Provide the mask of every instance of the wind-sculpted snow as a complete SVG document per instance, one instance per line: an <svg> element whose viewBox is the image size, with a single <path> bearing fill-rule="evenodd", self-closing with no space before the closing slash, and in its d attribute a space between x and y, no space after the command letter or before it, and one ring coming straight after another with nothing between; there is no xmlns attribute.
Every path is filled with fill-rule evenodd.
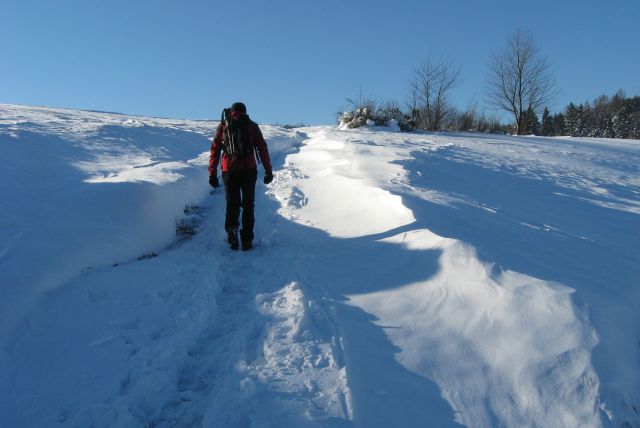
<svg viewBox="0 0 640 428"><path fill-rule="evenodd" d="M295 205L304 200L304 216L306 223L320 228L337 237L355 237L381 232L408 224L414 221L411 211L402 205L401 198L377 187L366 184L366 177L359 171L360 165L356 162L344 143L320 137L310 140L301 150L299 155L289 157L286 166L295 170L302 169L305 175L305 180L301 181L302 187L292 192L277 192L281 200L288 199L287 206ZM314 194L314 198L306 198L306 193Z"/></svg>
<svg viewBox="0 0 640 428"><path fill-rule="evenodd" d="M101 267L129 260L140 255L142 251L160 248L171 240L174 232L171 222L189 202L202 198L207 189L200 183L206 175L202 170L203 160L197 156L207 149L207 137L213 125L202 122L181 122L159 119L134 119L121 115L9 106L0 106L0 149L2 153L2 237L4 292L24 297L52 289L68 280L83 269ZM27 303L17 298L0 305L4 315Z"/></svg>
<svg viewBox="0 0 640 428"><path fill-rule="evenodd" d="M508 426L593 426L599 424L596 409L598 379L590 363L590 352L596 342L595 333L574 307L570 298L571 290L510 271L493 274L490 266L480 262L472 248L453 240L441 240L426 230L414 230L384 240L418 252L436 248L442 251L433 277L397 289L351 296L352 303L377 316L379 324L396 327L387 333L391 341L401 349L397 356L398 360L409 369L435 381L446 398L457 412L457 420L469 426L489 426L501 424Z"/></svg>
<svg viewBox="0 0 640 428"><path fill-rule="evenodd" d="M451 144L447 137L417 144L398 134L323 132L315 133L299 154L288 156L287 164L300 170L302 178L294 179L295 187L304 193L310 203L299 207L284 204L282 210L299 223L321 228L333 235L341 226L332 221L327 224L317 220L318 211L312 209L314 198L329 201L335 212L360 212L355 221L364 232L356 235L374 237L382 248L375 250L369 245L348 247L358 258L350 257L336 246L331 256L346 260L345 275L329 288L374 317L396 349L396 360L410 371L435 382L456 413L455 420L469 426L505 425L510 426L598 426L601 422L598 377L591 364L591 352L597 342L597 336L582 310L571 301L571 288L513 271L503 271L480 259L472 247L455 239L443 238L427 230L432 219L425 203L457 211L471 210L492 215L518 207L493 206L483 193L492 193L492 187L475 194L474 189L493 185L472 174L460 175L467 187L439 189L437 183L455 184L448 175L458 176L454 163L479 162L464 149ZM327 193L322 193L316 179L328 164L340 169L331 174L348 174L351 179L373 182L388 192L403 195L404 205L413 208L411 217L404 219L382 201L343 185L323 186ZM367 414L376 407L374 399L353 391L355 414L364 406ZM436 165L445 160L453 163L449 168L438 170L441 175L434 183L425 180L432 162ZM527 253L525 242L509 242L508 249L526 260L537 257ZM395 219L398 223L386 225L366 220L370 213ZM349 385L372 382L371 372L363 380L352 378ZM385 386L395 392L402 389L402 383ZM384 246L399 246L396 257ZM333 140L352 140L351 144L339 146ZM329 156L324 141L328 141L334 157ZM459 228L484 227L467 223ZM440 214L439 222L451 218ZM286 200L285 192L280 192L279 199ZM337 215L349 223L351 217ZM510 186L506 176L501 185ZM503 245L489 242L488 246L499 247ZM488 161L485 168L495 169ZM523 217L521 224L530 227Z"/></svg>
<svg viewBox="0 0 640 428"><path fill-rule="evenodd" d="M231 252L224 243L224 190L207 191L206 152L215 122L173 120L2 105L0 109L0 145L4 199L0 201L2 344L0 367L0 420L8 426L205 426L299 426L303 427L376 426L633 426L638 423L640 369L638 215L640 145L636 142L453 134L404 134L377 129L343 130L325 126L292 130L262 125L276 169L273 184L256 188L256 247L250 252ZM190 239L170 242L185 205L199 205Z"/></svg>

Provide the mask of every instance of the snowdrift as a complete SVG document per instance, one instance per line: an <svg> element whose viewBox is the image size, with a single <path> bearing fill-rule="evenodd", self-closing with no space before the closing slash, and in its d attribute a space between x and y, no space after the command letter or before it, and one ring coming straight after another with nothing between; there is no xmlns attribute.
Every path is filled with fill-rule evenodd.
<svg viewBox="0 0 640 428"><path fill-rule="evenodd" d="M40 296L62 285L81 272L130 261L148 252L157 251L170 242L175 234L174 220L180 217L186 205L196 203L206 195L206 169L202 168L204 160L197 157L205 150L212 125L201 122L178 123L170 120L132 118L120 115L39 108L25 108L2 105L1 110L2 198L0 209L3 278L2 291L5 297L0 304L2 336L6 338L14 324Z"/></svg>

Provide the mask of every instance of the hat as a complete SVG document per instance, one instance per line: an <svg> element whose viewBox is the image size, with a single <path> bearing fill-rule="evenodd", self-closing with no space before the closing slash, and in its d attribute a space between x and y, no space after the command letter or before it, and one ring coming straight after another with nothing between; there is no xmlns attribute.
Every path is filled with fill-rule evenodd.
<svg viewBox="0 0 640 428"><path fill-rule="evenodd" d="M246 107L244 103L240 102L236 102L232 104L231 109L233 111L239 112L245 114L246 114Z"/></svg>

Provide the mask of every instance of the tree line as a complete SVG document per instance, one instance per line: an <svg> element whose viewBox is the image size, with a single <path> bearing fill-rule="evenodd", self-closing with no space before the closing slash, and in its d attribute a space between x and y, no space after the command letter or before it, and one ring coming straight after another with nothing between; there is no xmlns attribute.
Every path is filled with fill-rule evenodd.
<svg viewBox="0 0 640 428"><path fill-rule="evenodd" d="M587 102L577 105L570 103L563 112L551 115L548 109L544 109L540 122L535 112L529 112L529 124L532 134L544 136L562 136L633 139L640 139L640 96L626 97L624 92L620 91L611 97L602 94L591 103Z"/></svg>
<svg viewBox="0 0 640 428"><path fill-rule="evenodd" d="M611 97L603 95L595 99L593 103L569 104L563 112L551 115L547 107L559 92L548 59L540 52L531 34L518 28L508 39L504 47L492 53L489 61L486 94L486 105L494 109L507 112L512 120L506 124L497 119L496 115L486 115L475 103L462 111L453 106L449 98L451 92L458 84L461 71L450 59L436 59L430 53L424 62L417 67L410 82L408 100L402 108L395 100L380 104L370 99L347 100L350 108L338 114L341 126L356 127L367 124L384 125L390 120L397 122L401 129L407 131L418 129L432 131L472 131L524 135L531 134L549 136L569 135L583 137L628 138L640 138L640 97L627 98L622 91ZM537 115L542 111L542 119Z"/></svg>

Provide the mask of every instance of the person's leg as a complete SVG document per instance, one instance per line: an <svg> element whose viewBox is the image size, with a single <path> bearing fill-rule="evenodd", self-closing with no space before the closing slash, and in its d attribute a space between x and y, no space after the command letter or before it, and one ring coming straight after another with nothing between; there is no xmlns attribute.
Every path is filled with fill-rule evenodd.
<svg viewBox="0 0 640 428"><path fill-rule="evenodd" d="M240 184L242 191L242 229L240 233L243 246L243 249L250 249L254 236L254 228L255 218L254 213L255 191L255 187L257 179L257 170L251 170L243 171L243 177Z"/></svg>
<svg viewBox="0 0 640 428"><path fill-rule="evenodd" d="M241 204L241 189L239 177L233 172L223 172L222 177L224 185L226 201L226 206L225 229L227 231L229 244L234 249L238 249L238 232L240 208Z"/></svg>

